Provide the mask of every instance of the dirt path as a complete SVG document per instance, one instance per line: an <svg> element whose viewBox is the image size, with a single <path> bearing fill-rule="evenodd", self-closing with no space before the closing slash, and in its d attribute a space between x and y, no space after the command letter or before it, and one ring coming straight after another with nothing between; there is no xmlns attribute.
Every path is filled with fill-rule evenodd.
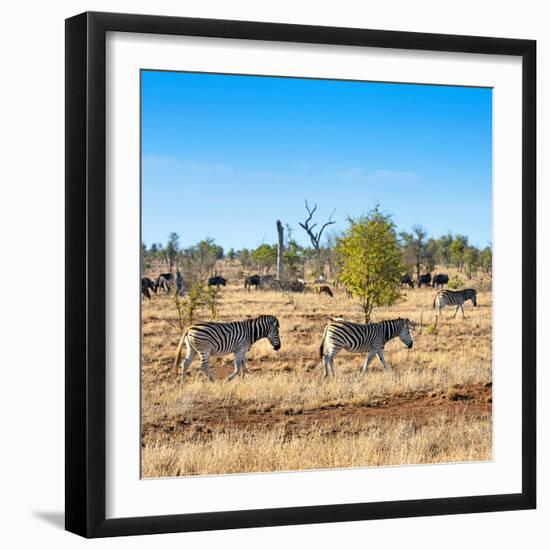
<svg viewBox="0 0 550 550"><path fill-rule="evenodd" d="M292 435L306 435L312 429L326 428L330 432L346 431L348 426L360 426L379 422L383 423L395 420L409 420L418 425L424 425L443 415L450 417L462 416L473 420L484 417L490 417L492 410L492 385L488 383L464 387L458 386L447 392L434 392L427 394L416 394L376 398L365 404L357 405L344 403L313 408L293 407L268 407L261 409L243 406L220 406L203 409L199 406L193 415L185 417L166 417L159 421L146 423L142 427L144 439L149 435L157 437L165 436L171 440L207 439L214 433L237 430L252 433L256 431L267 431L279 426L284 428L285 434Z"/></svg>

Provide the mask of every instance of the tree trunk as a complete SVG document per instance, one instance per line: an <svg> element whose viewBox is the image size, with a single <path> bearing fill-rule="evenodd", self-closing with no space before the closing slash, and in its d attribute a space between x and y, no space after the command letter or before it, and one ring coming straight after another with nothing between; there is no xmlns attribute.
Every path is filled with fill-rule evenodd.
<svg viewBox="0 0 550 550"><path fill-rule="evenodd" d="M276 276L277 280L281 280L283 273L283 262L284 240L284 229L282 223L278 219L276 223L278 235L277 261L277 271Z"/></svg>

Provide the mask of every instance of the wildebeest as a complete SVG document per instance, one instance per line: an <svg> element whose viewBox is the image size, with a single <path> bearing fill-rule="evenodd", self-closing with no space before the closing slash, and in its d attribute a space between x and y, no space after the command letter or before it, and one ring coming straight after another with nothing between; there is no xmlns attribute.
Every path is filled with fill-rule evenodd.
<svg viewBox="0 0 550 550"><path fill-rule="evenodd" d="M449 278L447 274L438 274L433 277L432 282L432 286L435 288L439 287L438 286L442 287L447 284L448 284L449 280Z"/></svg>
<svg viewBox="0 0 550 550"><path fill-rule="evenodd" d="M418 281L418 289L419 287L420 289L423 284L429 287L431 284L432 277L430 272L426 273L428 274L423 274L419 276Z"/></svg>
<svg viewBox="0 0 550 550"><path fill-rule="evenodd" d="M161 273L157 279L164 278L166 281L171 282L174 280L174 277L172 273L170 272L166 272L168 273Z"/></svg>
<svg viewBox="0 0 550 550"><path fill-rule="evenodd" d="M329 286L327 285L316 286L316 290L318 294L326 294L331 297L333 297L333 293Z"/></svg>
<svg viewBox="0 0 550 550"><path fill-rule="evenodd" d="M251 287L255 285L256 291L261 284L261 280L260 275L256 274L245 278L245 283L244 288L250 291Z"/></svg>
<svg viewBox="0 0 550 550"><path fill-rule="evenodd" d="M226 286L227 280L224 278L220 276L213 276L208 279L208 286L215 286L218 288L221 286Z"/></svg>
<svg viewBox="0 0 550 550"><path fill-rule="evenodd" d="M161 273L155 282L158 290L160 288L164 289L166 293L169 293L171 288L171 284L174 279L174 277L172 273Z"/></svg>
<svg viewBox="0 0 550 550"><path fill-rule="evenodd" d="M151 295L150 290L152 290L156 295L157 291L157 286L155 282L151 279L148 277L142 277L141 281L141 285L142 295L150 300L151 300Z"/></svg>
<svg viewBox="0 0 550 550"><path fill-rule="evenodd" d="M412 278L410 274L406 274L400 277L400 285L407 285L411 288L414 288L414 283Z"/></svg>

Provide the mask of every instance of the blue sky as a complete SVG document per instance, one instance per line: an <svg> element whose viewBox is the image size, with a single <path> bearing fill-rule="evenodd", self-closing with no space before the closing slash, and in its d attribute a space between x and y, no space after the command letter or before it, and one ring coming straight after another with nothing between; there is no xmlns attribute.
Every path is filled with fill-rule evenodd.
<svg viewBox="0 0 550 550"><path fill-rule="evenodd" d="M275 221L279 219L294 228L293 237L302 244L308 244L307 236L297 223L305 218L304 198L318 205L318 221L323 221L335 210L333 231L345 230L347 216L358 216L380 203L383 212L390 213L399 230L407 230L419 222L434 237L449 231L468 235L473 245L484 246L492 241L492 93L491 89L306 79L142 71L142 238L145 243L165 242L170 231L178 232L183 247L210 236L225 248L253 247L276 241Z"/></svg>

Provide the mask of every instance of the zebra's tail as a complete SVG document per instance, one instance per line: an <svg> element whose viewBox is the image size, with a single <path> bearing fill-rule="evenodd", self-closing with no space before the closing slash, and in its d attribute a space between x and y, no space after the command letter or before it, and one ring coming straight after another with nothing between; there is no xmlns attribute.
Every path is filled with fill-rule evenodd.
<svg viewBox="0 0 550 550"><path fill-rule="evenodd" d="M176 351L176 355L173 367L176 373L178 372L178 367L180 363L183 349L185 342L187 338L187 331L185 331L181 337Z"/></svg>
<svg viewBox="0 0 550 550"><path fill-rule="evenodd" d="M319 351L319 358L322 359L324 354L324 345L328 328L328 324L325 328Z"/></svg>
<svg viewBox="0 0 550 550"><path fill-rule="evenodd" d="M435 309L436 307L437 293L436 296L434 297L433 306L432 304L432 309Z"/></svg>

